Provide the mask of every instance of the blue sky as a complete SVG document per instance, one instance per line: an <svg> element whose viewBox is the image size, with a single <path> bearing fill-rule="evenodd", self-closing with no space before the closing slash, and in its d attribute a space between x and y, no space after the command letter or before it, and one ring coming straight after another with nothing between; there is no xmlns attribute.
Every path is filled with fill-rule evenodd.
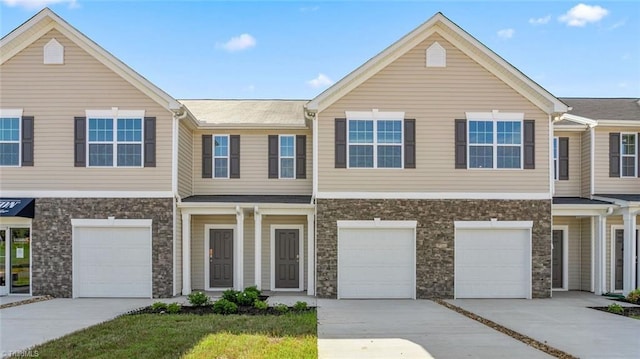
<svg viewBox="0 0 640 359"><path fill-rule="evenodd" d="M595 2L563 1L491 1L438 2L430 1L395 2L333 1L327 2L165 1L24 0L0 0L0 32L3 36L35 14L44 6L48 6L75 27L175 98L241 98L310 99L384 49L439 11L552 93L560 97L640 97L640 2L603 1Z"/></svg>

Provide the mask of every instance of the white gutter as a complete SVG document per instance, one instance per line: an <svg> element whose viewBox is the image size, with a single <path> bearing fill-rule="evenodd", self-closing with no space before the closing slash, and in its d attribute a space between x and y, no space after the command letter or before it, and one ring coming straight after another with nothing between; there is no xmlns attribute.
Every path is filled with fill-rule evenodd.
<svg viewBox="0 0 640 359"><path fill-rule="evenodd" d="M598 121L588 118L571 114L565 113L560 116L558 120L566 120L577 123L589 126L589 127L593 127L598 125Z"/></svg>
<svg viewBox="0 0 640 359"><path fill-rule="evenodd" d="M590 190L589 197L591 198L595 193L595 131L594 127L590 127L590 183Z"/></svg>
<svg viewBox="0 0 640 359"><path fill-rule="evenodd" d="M603 126L608 126L627 127L633 127L640 126L640 120L608 120L602 119L597 121L598 125Z"/></svg>
<svg viewBox="0 0 640 359"><path fill-rule="evenodd" d="M264 203L248 202L246 203L230 202L178 202L178 208L185 208L183 209L192 208L234 208L238 207L243 209L247 208L252 209L257 206L261 209L271 208L286 209L312 209L316 206L312 203Z"/></svg>
<svg viewBox="0 0 640 359"><path fill-rule="evenodd" d="M555 167L552 171L553 159L553 150L554 132L553 123L554 119L552 118L552 114L549 114L548 117L549 124L548 135L549 139L548 148L549 149L548 154L548 158L549 180L549 188L551 197L552 199L555 192L555 186L554 173Z"/></svg>
<svg viewBox="0 0 640 359"><path fill-rule="evenodd" d="M316 198L318 191L318 136L319 138L318 131L318 114L316 111L312 120L313 133L312 134L313 137L312 156L313 178L312 183L312 199Z"/></svg>

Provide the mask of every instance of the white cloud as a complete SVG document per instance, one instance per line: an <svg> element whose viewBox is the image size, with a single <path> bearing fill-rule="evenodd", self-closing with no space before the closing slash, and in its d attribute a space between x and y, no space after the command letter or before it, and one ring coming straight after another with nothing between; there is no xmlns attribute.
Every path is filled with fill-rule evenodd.
<svg viewBox="0 0 640 359"><path fill-rule="evenodd" d="M551 17L551 15L547 15L547 16L539 18L531 18L529 19L529 23L533 25L542 25L546 24L550 21Z"/></svg>
<svg viewBox="0 0 640 359"><path fill-rule="evenodd" d="M624 26L626 24L626 20L622 20L615 23L609 27L609 30L613 30L620 27Z"/></svg>
<svg viewBox="0 0 640 359"><path fill-rule="evenodd" d="M318 6L311 6L307 7L302 7L301 6L300 11L304 13L309 12L314 12L320 9L320 7Z"/></svg>
<svg viewBox="0 0 640 359"><path fill-rule="evenodd" d="M74 8L78 7L77 0L1 0L6 5L12 7L22 7L28 9L38 9L46 7L52 5L62 3L68 3L70 8Z"/></svg>
<svg viewBox="0 0 640 359"><path fill-rule="evenodd" d="M307 81L307 84L314 88L324 87L332 85L334 82L327 76L325 74L319 73L317 77L311 80Z"/></svg>
<svg viewBox="0 0 640 359"><path fill-rule="evenodd" d="M513 37L515 33L515 30L510 28L508 29L503 29L498 31L497 34L500 38L507 39L509 39Z"/></svg>
<svg viewBox="0 0 640 359"><path fill-rule="evenodd" d="M215 47L221 48L229 52L233 52L245 50L256 46L256 39L250 34L245 33L236 37L232 37L231 39L224 43L217 43Z"/></svg>
<svg viewBox="0 0 640 359"><path fill-rule="evenodd" d="M580 3L572 8L565 14L559 17L559 21L566 23L568 26L581 27L585 26L588 23L594 23L599 21L610 12L606 9L597 5L593 6L587 5Z"/></svg>

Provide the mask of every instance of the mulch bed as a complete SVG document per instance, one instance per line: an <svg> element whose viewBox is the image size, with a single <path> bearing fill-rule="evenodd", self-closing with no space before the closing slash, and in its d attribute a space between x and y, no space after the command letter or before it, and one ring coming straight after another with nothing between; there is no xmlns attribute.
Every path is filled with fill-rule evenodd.
<svg viewBox="0 0 640 359"><path fill-rule="evenodd" d="M609 313L628 317L635 316L640 317L640 307L623 307L623 312L621 313L617 313L609 311L608 307L589 307L589 308L602 311Z"/></svg>
<svg viewBox="0 0 640 359"><path fill-rule="evenodd" d="M499 324L463 309L450 303L446 302L442 300L436 299L435 302L461 314L467 317L477 321L496 330L514 338L530 346L557 358L568 359L578 359L577 357L558 349L552 347L544 343L538 341L532 338L514 331Z"/></svg>
<svg viewBox="0 0 640 359"><path fill-rule="evenodd" d="M1 305L0 304L0 309L2 309L24 305L54 299L54 297L50 296L46 295L48 296L41 296L24 300L9 303Z"/></svg>

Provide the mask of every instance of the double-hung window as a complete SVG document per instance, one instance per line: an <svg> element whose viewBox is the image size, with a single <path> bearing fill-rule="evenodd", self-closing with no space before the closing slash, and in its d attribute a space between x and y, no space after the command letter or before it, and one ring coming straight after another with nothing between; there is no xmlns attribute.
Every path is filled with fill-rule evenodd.
<svg viewBox="0 0 640 359"><path fill-rule="evenodd" d="M0 118L0 166L20 166L20 146L21 130L20 126L22 118L18 117L9 116Z"/></svg>
<svg viewBox="0 0 640 359"><path fill-rule="evenodd" d="M379 119L380 120L359 119L350 119L348 122L348 163L350 168L402 168L403 164L403 120Z"/></svg>
<svg viewBox="0 0 640 359"><path fill-rule="evenodd" d="M469 119L468 141L468 145L469 168L487 168L510 169L518 169L522 168L522 144L523 138L522 125L522 121L500 120L477 120Z"/></svg>
<svg viewBox="0 0 640 359"><path fill-rule="evenodd" d="M295 135L279 135L279 178L290 179L295 178L296 171L295 170L296 154Z"/></svg>
<svg viewBox="0 0 640 359"><path fill-rule="evenodd" d="M143 149L143 117L89 117L87 129L88 133L88 165L91 167L142 167Z"/></svg>
<svg viewBox="0 0 640 359"><path fill-rule="evenodd" d="M559 138L554 136L553 141L553 160L554 180L558 180L559 164L559 158L558 160L559 154Z"/></svg>
<svg viewBox="0 0 640 359"><path fill-rule="evenodd" d="M638 160L637 162L638 150L638 141L637 134L633 133L622 133L620 136L621 141L620 146L621 173L621 177L636 177L639 169L637 168Z"/></svg>
<svg viewBox="0 0 640 359"><path fill-rule="evenodd" d="M213 155L214 167L214 178L229 178L229 135L214 135L214 151Z"/></svg>

